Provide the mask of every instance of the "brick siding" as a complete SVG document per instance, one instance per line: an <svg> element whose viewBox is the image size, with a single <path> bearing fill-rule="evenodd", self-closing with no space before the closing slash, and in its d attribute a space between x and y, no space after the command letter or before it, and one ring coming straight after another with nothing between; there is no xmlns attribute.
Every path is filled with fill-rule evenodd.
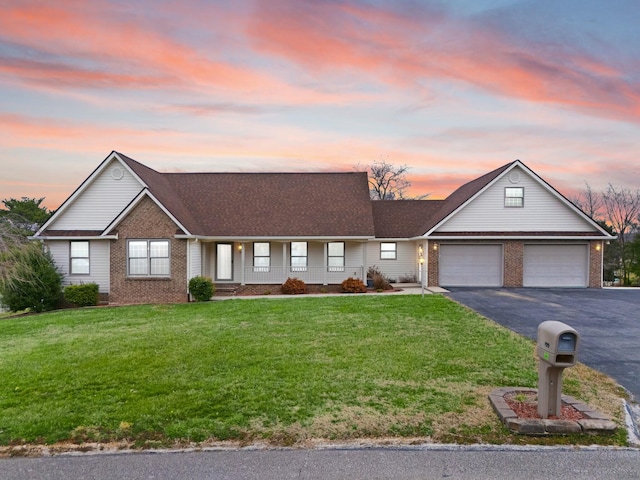
<svg viewBox="0 0 640 480"><path fill-rule="evenodd" d="M439 286L439 245L437 242L429 241L427 244L427 286L432 287Z"/></svg>
<svg viewBox="0 0 640 480"><path fill-rule="evenodd" d="M504 264L503 269L503 283L504 287L523 287L523 273L524 251L524 243L521 241L505 241L503 244Z"/></svg>
<svg viewBox="0 0 640 480"><path fill-rule="evenodd" d="M118 239L111 242L110 289L109 302L120 304L145 303L171 303L188 301L187 289L186 240L174 239L177 227L174 222L149 198L144 198L117 227ZM127 243L128 239L168 239L170 243L170 278L139 278L127 277Z"/></svg>
<svg viewBox="0 0 640 480"><path fill-rule="evenodd" d="M603 273L602 258L602 254L604 246L602 241L592 241L589 246L590 257L589 268L589 288L602 288Z"/></svg>

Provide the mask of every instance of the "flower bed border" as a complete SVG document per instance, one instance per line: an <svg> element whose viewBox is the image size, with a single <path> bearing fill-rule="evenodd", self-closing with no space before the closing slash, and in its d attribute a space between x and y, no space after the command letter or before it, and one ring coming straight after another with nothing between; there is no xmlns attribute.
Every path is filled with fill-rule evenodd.
<svg viewBox="0 0 640 480"><path fill-rule="evenodd" d="M545 419L521 418L511 409L504 398L506 394L529 393L537 393L536 389L517 387L504 387L493 390L489 395L489 399L495 411L504 425L512 432L527 435L544 435L577 433L600 434L611 434L616 431L617 425L603 414L588 405L569 396L562 395L561 399L563 403L570 405L581 413L585 417L580 420Z"/></svg>

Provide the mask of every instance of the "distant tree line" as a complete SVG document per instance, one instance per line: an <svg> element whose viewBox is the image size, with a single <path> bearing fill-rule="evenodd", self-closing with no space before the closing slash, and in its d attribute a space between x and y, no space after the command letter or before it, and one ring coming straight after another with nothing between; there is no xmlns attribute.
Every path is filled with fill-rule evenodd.
<svg viewBox="0 0 640 480"><path fill-rule="evenodd" d="M600 192L594 191L587 183L585 189L572 199L573 203L580 208L610 233L615 234L618 238L604 248L604 281L613 282L618 279L621 285L639 284L640 280L640 189L635 190L616 186L609 184L606 189Z"/></svg>

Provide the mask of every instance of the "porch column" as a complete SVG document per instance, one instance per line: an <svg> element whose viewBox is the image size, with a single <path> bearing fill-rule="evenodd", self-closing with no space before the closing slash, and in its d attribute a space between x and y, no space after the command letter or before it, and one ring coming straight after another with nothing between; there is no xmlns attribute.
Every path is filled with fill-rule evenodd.
<svg viewBox="0 0 640 480"><path fill-rule="evenodd" d="M285 283L287 276L286 270L287 262L287 242L283 242L282 247L282 272L283 278L281 279L281 283Z"/></svg>
<svg viewBox="0 0 640 480"><path fill-rule="evenodd" d="M245 276L245 242L242 242L241 245L241 276L240 274L241 280L241 284L243 287L246 283Z"/></svg>
<svg viewBox="0 0 640 480"><path fill-rule="evenodd" d="M324 256L322 274L322 279L323 285L328 285L327 274L328 276L327 269L328 271L327 265L328 267L328 242L325 241L323 244L323 252Z"/></svg>
<svg viewBox="0 0 640 480"><path fill-rule="evenodd" d="M361 243L362 247L362 264L361 279L366 286L367 280L367 272L368 268L367 263L367 254L368 246L369 242L365 241Z"/></svg>

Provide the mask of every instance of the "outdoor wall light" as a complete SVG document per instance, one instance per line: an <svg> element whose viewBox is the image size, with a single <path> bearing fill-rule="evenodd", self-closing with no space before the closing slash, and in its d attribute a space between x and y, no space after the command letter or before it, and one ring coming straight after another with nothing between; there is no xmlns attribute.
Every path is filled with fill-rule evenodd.
<svg viewBox="0 0 640 480"><path fill-rule="evenodd" d="M433 250L437 250L438 249L438 245L439 244L435 243L433 245Z"/></svg>
<svg viewBox="0 0 640 480"><path fill-rule="evenodd" d="M242 244L239 244L238 249L240 251L242 251L243 247Z"/></svg>
<svg viewBox="0 0 640 480"><path fill-rule="evenodd" d="M596 251L600 251L601 249L601 244L599 243L595 245L597 246L595 247Z"/></svg>

